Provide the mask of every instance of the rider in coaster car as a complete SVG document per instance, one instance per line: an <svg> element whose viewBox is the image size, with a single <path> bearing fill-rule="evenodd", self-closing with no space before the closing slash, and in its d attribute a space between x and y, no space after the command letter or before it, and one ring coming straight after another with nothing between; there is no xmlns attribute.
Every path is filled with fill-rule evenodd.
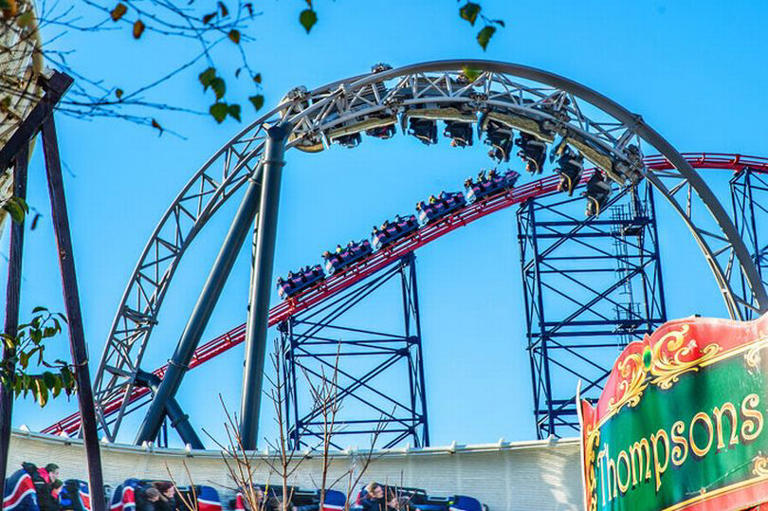
<svg viewBox="0 0 768 511"><path fill-rule="evenodd" d="M546 144L532 135L522 132L515 142L522 150L518 152L518 156L526 163L526 170L530 173L542 173L543 167L546 156Z"/></svg>
<svg viewBox="0 0 768 511"><path fill-rule="evenodd" d="M570 197L578 184L583 170L583 157L576 151L572 150L569 146L565 146L564 150L558 160L560 179L558 186L558 191L567 191Z"/></svg>
<svg viewBox="0 0 768 511"><path fill-rule="evenodd" d="M488 179L489 181L493 181L498 175L496 169L490 169L488 173Z"/></svg>
<svg viewBox="0 0 768 511"><path fill-rule="evenodd" d="M346 135L338 137L336 140L339 144L347 148L352 148L356 147L360 144L361 140L361 135L358 133L353 133L355 134Z"/></svg>
<svg viewBox="0 0 768 511"><path fill-rule="evenodd" d="M466 147L472 145L472 127L471 123L452 121L446 121L446 127L443 135L452 139L451 144L452 147Z"/></svg>
<svg viewBox="0 0 768 511"><path fill-rule="evenodd" d="M432 205L436 203L437 202L437 198L433 195L430 195L429 200L429 204Z"/></svg>
<svg viewBox="0 0 768 511"><path fill-rule="evenodd" d="M509 161L511 150L513 143L512 139L510 135L501 131L496 123L491 121L486 132L486 142L493 147L488 153L488 156L500 163Z"/></svg>
<svg viewBox="0 0 768 511"><path fill-rule="evenodd" d="M410 126L409 133L424 143L428 145L437 143L437 126L435 121L426 119L410 118Z"/></svg>
<svg viewBox="0 0 768 511"><path fill-rule="evenodd" d="M587 183L587 190L585 194L587 198L586 217L599 215L602 209L611 193L611 185L606 181L601 172L596 170Z"/></svg>
<svg viewBox="0 0 768 511"><path fill-rule="evenodd" d="M388 139L392 137L397 132L393 123L389 125L380 127L372 128L365 131L367 135L382 139Z"/></svg>

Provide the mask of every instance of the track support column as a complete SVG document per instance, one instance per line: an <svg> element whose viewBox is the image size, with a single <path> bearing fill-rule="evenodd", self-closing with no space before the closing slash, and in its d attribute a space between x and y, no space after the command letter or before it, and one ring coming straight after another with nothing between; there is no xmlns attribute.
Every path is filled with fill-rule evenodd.
<svg viewBox="0 0 768 511"><path fill-rule="evenodd" d="M136 444L153 441L157 436L163 421L168 403L174 398L211 315L252 224L258 211L261 182L255 175L249 178L248 187L199 297L179 340L175 351L169 362L168 369L158 388L141 425L135 440Z"/></svg>
<svg viewBox="0 0 768 511"><path fill-rule="evenodd" d="M257 444L259 411L260 407L268 325L268 319L278 215L280 188L286 139L291 127L279 124L268 129L263 170L260 211L256 228L255 253L252 267L251 288L246 329L245 354L241 411L240 436L244 449L255 449Z"/></svg>

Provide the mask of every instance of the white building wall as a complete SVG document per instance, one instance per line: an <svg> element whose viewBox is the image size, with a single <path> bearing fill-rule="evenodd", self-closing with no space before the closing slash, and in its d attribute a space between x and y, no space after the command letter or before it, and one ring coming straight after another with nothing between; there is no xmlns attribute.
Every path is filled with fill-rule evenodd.
<svg viewBox="0 0 768 511"><path fill-rule="evenodd" d="M376 452L375 458L361 483L373 480L394 485L421 487L436 495L464 494L474 496L489 506L489 511L578 510L582 508L582 489L578 441L574 438L555 442L540 441L406 450L400 449ZM225 505L233 485L218 451L157 450L152 453L133 446L102 445L102 453L105 481L114 487L128 477L168 479L168 469L180 485L189 484L183 464L188 466L194 483L212 485L218 489ZM43 435L14 432L11 443L9 472L17 470L23 460L42 466L53 461L60 465L62 478L87 479L83 446L80 442ZM308 459L300 467L293 483L306 488L318 487L320 459ZM348 453L334 453L330 481L348 470L355 456ZM256 458L257 476L262 481L277 482L260 456Z"/></svg>

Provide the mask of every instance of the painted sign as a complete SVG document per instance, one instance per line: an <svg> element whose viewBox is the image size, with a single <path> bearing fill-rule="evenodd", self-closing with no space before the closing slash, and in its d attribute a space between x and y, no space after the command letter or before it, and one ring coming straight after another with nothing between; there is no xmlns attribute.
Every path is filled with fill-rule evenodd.
<svg viewBox="0 0 768 511"><path fill-rule="evenodd" d="M586 492L585 504L587 511L642 510L742 510L768 501L768 333L768 314L760 319L748 322L700 318L689 318L666 323L643 341L629 344L616 361L600 398L594 406L583 399L580 404L583 478Z"/></svg>

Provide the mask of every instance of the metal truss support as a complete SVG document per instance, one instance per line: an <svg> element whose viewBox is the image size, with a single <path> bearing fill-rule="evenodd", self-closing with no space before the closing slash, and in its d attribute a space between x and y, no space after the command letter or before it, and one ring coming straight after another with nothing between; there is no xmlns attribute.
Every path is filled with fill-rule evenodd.
<svg viewBox="0 0 768 511"><path fill-rule="evenodd" d="M194 309L189 318L172 357L169 361L168 369L156 392L137 434L135 443L149 442L156 438L164 420L167 404L176 394L203 333L243 244L258 211L261 183L251 176L243 199L208 276Z"/></svg>
<svg viewBox="0 0 768 511"><path fill-rule="evenodd" d="M276 239L280 188L286 138L290 131L290 126L279 125L267 129L260 206L256 229L255 254L252 266L251 285L248 314L246 327L245 354L241 411L240 438L244 448L249 450L256 449L258 436L258 424L262 390L262 385L266 347L275 245Z"/></svg>
<svg viewBox="0 0 768 511"><path fill-rule="evenodd" d="M734 222L737 229L751 254L756 268L764 285L768 289L768 174L746 167L734 175L730 182ZM744 308L745 319L750 319L754 317L754 311L749 308ZM747 281L742 277L742 288L746 296L749 288Z"/></svg>
<svg viewBox="0 0 768 511"><path fill-rule="evenodd" d="M531 200L522 205L517 214L529 355L531 367L535 422L538 437L561 436L565 432L579 431L575 394L578 380L582 382L582 397L598 398L618 352L629 342L641 339L666 320L666 316L652 188L646 184L620 190L598 217L583 218L584 199L559 196Z"/></svg>
<svg viewBox="0 0 768 511"><path fill-rule="evenodd" d="M292 448L313 447L322 442L324 431L323 409L312 398L307 387L328 384L335 389L340 410L336 416L332 443L335 448L342 448L340 438L365 437L364 443L376 436L376 447L388 448L406 441L413 447L429 446L429 434L422 353L415 256L410 254L377 274L355 285L342 295L303 312L280 324L281 344L284 353L282 370L286 392L284 411L287 420L289 441ZM376 290L379 298L394 287L390 282L400 282L403 313L401 321L391 314L395 307L378 308L375 314L361 313L360 307ZM371 330L369 326L373 321L403 330L396 334Z"/></svg>

